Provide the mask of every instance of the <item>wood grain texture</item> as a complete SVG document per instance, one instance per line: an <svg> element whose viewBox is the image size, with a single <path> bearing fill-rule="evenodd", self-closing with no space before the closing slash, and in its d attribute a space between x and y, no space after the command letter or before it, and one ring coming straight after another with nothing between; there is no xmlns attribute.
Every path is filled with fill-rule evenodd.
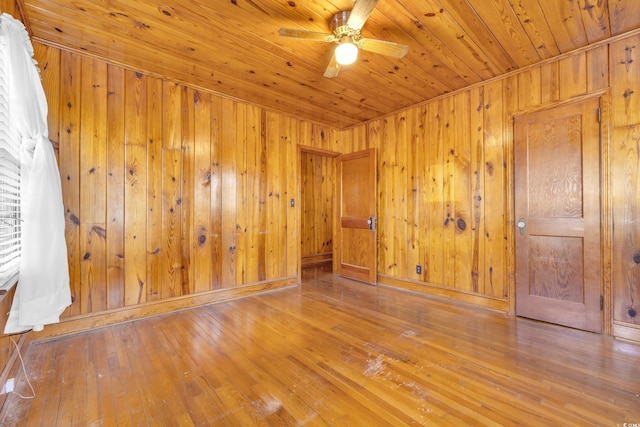
<svg viewBox="0 0 640 427"><path fill-rule="evenodd" d="M362 147L379 148L379 238L378 273L392 278L448 288L513 302L513 295L509 295L511 271L509 207L510 114L533 110L611 87L612 216L617 228L612 240L613 259L620 259L624 240L628 253L635 254L633 208L637 195L636 173L627 163L635 151L634 128L638 116L636 60L637 35L604 47L598 47L455 95L412 107L405 111L343 131L286 116L127 69L37 44L37 59L47 64L46 95L60 103L49 107L60 120L58 148L65 208L73 305L64 313L67 317L89 312L89 302L105 309L212 290L270 278L286 277L294 268L292 259L298 259L299 234L288 232L302 220L288 206L297 181L291 158L296 157L294 142L319 149L350 152ZM612 266L614 319L636 325L637 317L629 317L629 287L622 265ZM463 218L474 243L457 243L455 239L465 234L445 234L446 216ZM82 267L90 235L98 235L106 229L106 242L90 252L99 269ZM200 239L200 207L210 203L210 223L204 249L196 244ZM89 296L80 284L93 277L94 271L102 278L97 295ZM244 250L231 255L240 223ZM180 277L169 286L163 275L167 270ZM206 163L211 167L210 197L206 187ZM96 160L102 177L96 178L89 172ZM97 76L106 89L86 83ZM109 218L122 218L123 224L109 226ZM417 222L423 227L419 234L409 233ZM469 278L464 282L447 278L451 274ZM459 216L455 209L457 199L464 200ZM103 208L102 213L88 210L93 203ZM415 274L416 263L422 263L423 275ZM419 188L419 199L412 199L413 188ZM197 93L210 102L196 103ZM245 269L235 267L240 255ZM88 135L90 143L81 142L81 135ZM238 153L238 146L246 147L246 154ZM80 211L90 215L86 223ZM204 263L210 258L210 274ZM196 270L204 268L202 280ZM121 137L125 147L116 146ZM404 267L394 273L396 264Z"/></svg>
<svg viewBox="0 0 640 427"><path fill-rule="evenodd" d="M615 321L637 327L640 323L639 311L640 291L640 236L638 212L640 205L640 118L640 82L638 61L640 38L636 36L616 43L610 47L610 66L612 101L612 133L611 156L613 219L615 226L613 234L613 292L615 296L613 303L613 317Z"/></svg>
<svg viewBox="0 0 640 427"><path fill-rule="evenodd" d="M65 317L106 312L110 310L263 281L297 275L299 254L299 232L288 233L300 227L297 210L289 207L289 199L297 192L297 142L300 128L308 132L303 139L319 146L335 146L339 135L314 125L302 126L302 122L249 105L103 62L41 45L37 45L47 70L46 91L51 102L50 109L64 131L51 135L58 150L67 222L67 237L73 304L65 313Z"/></svg>
<svg viewBox="0 0 640 427"><path fill-rule="evenodd" d="M640 374L639 347L603 336L507 316L486 310L336 278L319 269L305 270L302 286L128 323L59 339L32 343L25 354L37 398L25 401L11 394L0 413L2 425L90 424L117 425L284 425L512 425L524 422L530 425L607 425L634 422L640 415L637 378ZM27 386L21 373L16 379L16 391L25 392Z"/></svg>
<svg viewBox="0 0 640 427"><path fill-rule="evenodd" d="M391 41L407 45L410 51L401 60L361 50L356 64L344 68L335 79L322 78L334 45L278 36L280 27L326 33L330 32L329 21L335 13L353 8L353 1L315 2L288 2L266 0L259 3L236 1L213 5L204 0L191 1L167 0L160 5L150 0L130 2L43 0L20 0L35 40L41 43L108 60L112 64L138 70L152 76L160 76L269 110L339 129L345 129L502 75L639 28L640 10L636 0L597 1L593 0L402 0L378 2L361 31L364 37Z"/></svg>
<svg viewBox="0 0 640 427"><path fill-rule="evenodd" d="M107 310L124 306L124 200L122 196L125 190L125 146L124 141L125 127L125 117L124 99L125 87L124 70L118 67L108 66L107 70L108 80L107 84L110 89L107 98L107 115L110 119L108 123L107 134L107 201L106 224L107 233L106 250L107 276L105 283L107 284Z"/></svg>
<svg viewBox="0 0 640 427"><path fill-rule="evenodd" d="M615 81L619 96L613 100L613 120L623 126L635 119L629 113L636 110L634 88L638 87L633 69L637 36L620 42L607 49L599 47L542 65L454 96L413 107L405 112L356 128L367 132L368 141L380 149L379 173L381 190L380 196L379 273L389 279L399 279L473 292L514 302L509 293L513 283L513 233L507 219L511 214L510 199L512 148L511 116L520 111L536 110L606 88L610 81ZM411 202L406 206L397 202L393 187L394 170L423 170L421 179L427 187L422 190L425 196L424 207ZM397 249L397 241L404 240L405 226L410 229L416 218L429 229L418 238L408 236L406 248ZM389 124L410 116L406 132L407 144L399 142L400 137L387 130ZM412 253L416 246L425 253L423 277L415 275L415 257ZM467 241L466 232L458 228L458 218L478 237ZM408 190L418 188L409 176L404 187ZM635 200L636 195L619 193L620 200ZM420 134L426 148L410 141ZM396 265L407 265L405 273L388 268ZM397 230L390 228L395 223L402 224ZM636 184L629 184L630 189L636 189ZM416 159L421 159L419 164L412 164ZM379 131L376 123L383 123ZM410 191L404 191L408 200ZM449 221L455 227L448 229Z"/></svg>

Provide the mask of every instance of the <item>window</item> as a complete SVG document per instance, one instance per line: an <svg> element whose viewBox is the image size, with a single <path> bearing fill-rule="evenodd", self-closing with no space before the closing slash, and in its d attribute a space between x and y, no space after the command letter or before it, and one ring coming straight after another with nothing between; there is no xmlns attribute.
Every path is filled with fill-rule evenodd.
<svg viewBox="0 0 640 427"><path fill-rule="evenodd" d="M0 56L0 95L0 290L8 289L16 283L19 269L21 248L20 188L20 172L19 141L10 125L9 112L7 69L2 56Z"/></svg>

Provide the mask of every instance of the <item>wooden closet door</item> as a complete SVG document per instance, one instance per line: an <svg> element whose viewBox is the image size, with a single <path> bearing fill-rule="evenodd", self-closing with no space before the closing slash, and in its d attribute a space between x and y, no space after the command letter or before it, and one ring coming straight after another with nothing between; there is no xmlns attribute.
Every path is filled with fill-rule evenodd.
<svg viewBox="0 0 640 427"><path fill-rule="evenodd" d="M516 315L601 333L602 327L601 302L602 280L600 213L600 148L599 99L592 99L515 117L515 177Z"/></svg>

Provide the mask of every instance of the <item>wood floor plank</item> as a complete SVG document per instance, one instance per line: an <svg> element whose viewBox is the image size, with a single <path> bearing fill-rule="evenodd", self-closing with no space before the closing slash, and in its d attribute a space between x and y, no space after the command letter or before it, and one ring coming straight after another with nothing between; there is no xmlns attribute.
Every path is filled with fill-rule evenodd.
<svg viewBox="0 0 640 427"><path fill-rule="evenodd" d="M379 286L371 286L333 276L322 264L304 268L302 286L136 321L48 341L32 342L25 352L27 371L36 391L36 399L23 400L11 393L0 411L0 426L100 425L119 426L281 426L520 425L617 425L640 422L640 346L595 334L514 317L478 308ZM24 375L16 376L16 391L27 393Z"/></svg>

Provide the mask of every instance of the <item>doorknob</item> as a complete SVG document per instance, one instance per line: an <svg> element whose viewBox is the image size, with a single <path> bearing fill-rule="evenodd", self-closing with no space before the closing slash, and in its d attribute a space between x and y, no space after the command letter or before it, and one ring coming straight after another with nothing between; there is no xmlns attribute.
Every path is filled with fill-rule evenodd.
<svg viewBox="0 0 640 427"><path fill-rule="evenodd" d="M520 218L517 223L517 228L518 226L521 235L523 235L525 231L526 226L526 222L524 218Z"/></svg>
<svg viewBox="0 0 640 427"><path fill-rule="evenodd" d="M369 217L369 218L367 221L368 227L369 225L369 230L374 231L376 227L376 222L375 217Z"/></svg>

